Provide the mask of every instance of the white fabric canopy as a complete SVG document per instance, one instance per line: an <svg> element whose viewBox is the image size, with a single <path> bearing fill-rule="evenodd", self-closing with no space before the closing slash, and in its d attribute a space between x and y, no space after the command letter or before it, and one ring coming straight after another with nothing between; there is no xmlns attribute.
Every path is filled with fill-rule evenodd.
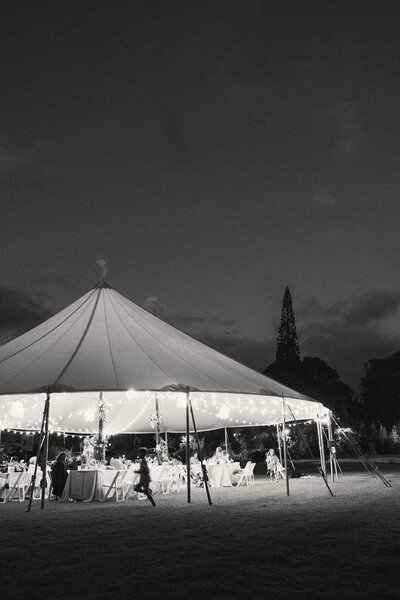
<svg viewBox="0 0 400 600"><path fill-rule="evenodd" d="M153 431L151 419L158 401L161 431L185 431L185 390L190 390L198 430L277 423L282 421L282 395L297 419L314 419L321 410L320 404L238 363L181 332L135 304L103 282L75 302L45 322L0 348L0 424L1 428L38 429L41 423L45 393L50 392L50 430L74 433L97 433L97 413L101 391L106 413L105 433ZM287 420L293 419L290 410L286 415Z"/></svg>

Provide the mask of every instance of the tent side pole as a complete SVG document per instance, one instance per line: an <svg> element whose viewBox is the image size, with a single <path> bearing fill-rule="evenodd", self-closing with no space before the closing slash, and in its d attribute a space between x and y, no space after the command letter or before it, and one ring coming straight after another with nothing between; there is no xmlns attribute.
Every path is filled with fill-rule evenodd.
<svg viewBox="0 0 400 600"><path fill-rule="evenodd" d="M156 392L155 397L156 419L156 448L157 448L156 452L158 464L160 465L162 464L160 446L160 421L159 410L158 397Z"/></svg>
<svg viewBox="0 0 400 600"><path fill-rule="evenodd" d="M189 391L188 394L188 401L190 409L195 437L197 445L198 450L198 454L200 461L203 476L203 480L209 505L211 506L212 504L209 488L208 481L208 475L206 466L203 461L203 454L200 446L200 442L196 425L192 404L190 400Z"/></svg>
<svg viewBox="0 0 400 600"><path fill-rule="evenodd" d="M333 436L332 427L331 416L331 412L332 411L328 410L328 420L327 424L328 434L329 446L330 444L329 450L330 472L331 477L331 481L333 484L335 478L334 471L334 463L333 448L331 444L333 443ZM337 478L337 474L336 472L336 476Z"/></svg>
<svg viewBox="0 0 400 600"><path fill-rule="evenodd" d="M47 393L45 409L46 418L45 422L44 445L44 449L43 468L41 486L41 509L44 509L44 505L45 497L47 482L47 464L48 460L49 438L49 419L50 399L50 395L49 390Z"/></svg>
<svg viewBox="0 0 400 600"><path fill-rule="evenodd" d="M36 456L36 460L33 474L32 475L30 485L30 494L27 512L30 512L32 503L37 473L38 464L39 462L40 454L44 439L44 431L45 423L47 408L47 397L44 407L41 426L38 443L38 448Z"/></svg>
<svg viewBox="0 0 400 600"><path fill-rule="evenodd" d="M286 484L286 488L287 496L289 496L289 482L287 464L287 456L286 433L286 403L285 398L282 394L282 436L283 440L284 462L285 474Z"/></svg>
<svg viewBox="0 0 400 600"><path fill-rule="evenodd" d="M189 417L189 390L186 393L186 460L187 482L187 503L191 503L191 483L190 478L191 480L190 473L190 440Z"/></svg>
<svg viewBox="0 0 400 600"><path fill-rule="evenodd" d="M279 458L281 465L282 463L282 455L281 442L281 438L279 428L279 423L276 424L277 438L279 454Z"/></svg>
<svg viewBox="0 0 400 600"><path fill-rule="evenodd" d="M323 444L322 424L321 419L321 404L319 404L319 410L316 421L317 426L317 430L320 454L321 468L325 476L326 476L326 469L325 456Z"/></svg>
<svg viewBox="0 0 400 600"><path fill-rule="evenodd" d="M224 428L225 436L225 447L226 453L228 456L228 434L227 427Z"/></svg>

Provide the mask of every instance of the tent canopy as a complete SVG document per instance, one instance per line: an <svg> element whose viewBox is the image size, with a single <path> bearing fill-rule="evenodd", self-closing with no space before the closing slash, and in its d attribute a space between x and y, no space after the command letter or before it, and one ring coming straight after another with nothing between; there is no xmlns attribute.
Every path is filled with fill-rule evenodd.
<svg viewBox="0 0 400 600"><path fill-rule="evenodd" d="M282 421L282 395L297 419L313 419L321 410L320 404L242 365L181 332L135 304L102 281L93 289L50 319L0 348L0 424L2 428L40 429L45 393L51 393L50 430L77 433L97 432L97 411L101 402L104 406L106 421L105 433L152 431L151 417L158 402L161 431L185 431L185 395L189 389L199 430L276 423Z"/></svg>

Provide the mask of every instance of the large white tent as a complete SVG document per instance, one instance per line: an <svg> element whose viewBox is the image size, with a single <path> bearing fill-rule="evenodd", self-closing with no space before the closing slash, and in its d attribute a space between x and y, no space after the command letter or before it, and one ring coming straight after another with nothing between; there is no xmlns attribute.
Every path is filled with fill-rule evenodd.
<svg viewBox="0 0 400 600"><path fill-rule="evenodd" d="M185 431L186 394L189 390L198 430L275 424L282 421L283 396L290 407L289 421L293 413L297 420L315 419L321 411L320 404L240 364L183 333L132 302L104 282L100 282L96 287L50 319L0 348L0 427L24 430L40 429L46 393L51 396L49 422L49 430L77 434L96 433L98 429L98 409L100 400L105 411L105 434L124 432L144 433L153 431L152 417L157 403L161 431L176 432Z"/></svg>

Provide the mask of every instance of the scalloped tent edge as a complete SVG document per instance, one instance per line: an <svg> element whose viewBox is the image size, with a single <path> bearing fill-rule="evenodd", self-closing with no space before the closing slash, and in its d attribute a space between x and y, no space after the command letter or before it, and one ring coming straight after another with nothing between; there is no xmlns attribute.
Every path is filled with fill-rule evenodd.
<svg viewBox="0 0 400 600"><path fill-rule="evenodd" d="M282 398L286 399L289 408L296 420L313 420L329 411L319 403L263 375L220 353L168 324L131 301L102 281L97 286L52 317L31 330L0 347L0 428L39 430L46 392L52 394L49 421L50 430L80 434L97 433L96 411L102 401L105 417L105 433L148 433L153 431L150 419L158 403L160 419L160 431L185 432L185 413L183 399L189 389L199 431L223 428L282 423Z"/></svg>

